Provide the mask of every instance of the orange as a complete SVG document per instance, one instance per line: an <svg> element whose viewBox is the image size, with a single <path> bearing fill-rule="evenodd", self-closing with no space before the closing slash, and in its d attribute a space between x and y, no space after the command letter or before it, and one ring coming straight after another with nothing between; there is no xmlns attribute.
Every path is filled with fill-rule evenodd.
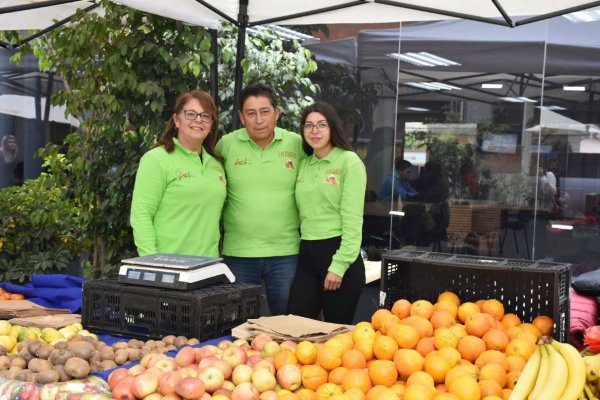
<svg viewBox="0 0 600 400"><path fill-rule="evenodd" d="M352 338L354 342L357 342L358 340L367 338L370 339L375 339L375 331L371 323L364 321L360 321L355 327L352 332Z"/></svg>
<svg viewBox="0 0 600 400"><path fill-rule="evenodd" d="M391 389L386 387L384 390L382 390L375 395L374 400L398 400L399 398L395 392Z"/></svg>
<svg viewBox="0 0 600 400"><path fill-rule="evenodd" d="M347 371L347 372L342 381L342 387L345 392L352 388L357 389L366 394L372 386L371 380L368 373L366 369L351 369Z"/></svg>
<svg viewBox="0 0 600 400"><path fill-rule="evenodd" d="M451 367L453 367L457 365L461 360L461 355L458 351L457 349L450 347L444 347L438 350L438 354L445 358L449 362Z"/></svg>
<svg viewBox="0 0 600 400"><path fill-rule="evenodd" d="M380 309L376 310L371 317L371 323L373 327L375 330L379 330L381 326L381 323L383 316L391 314L391 311L387 309L383 308Z"/></svg>
<svg viewBox="0 0 600 400"><path fill-rule="evenodd" d="M319 365L307 365L302 368L302 385L306 388L314 391L323 384L327 382L328 378L328 372L324 368Z"/></svg>
<svg viewBox="0 0 600 400"><path fill-rule="evenodd" d="M531 333L533 337L537 340L538 337L542 335L541 331L540 330L537 326L532 323L524 323L520 325L521 331L525 331Z"/></svg>
<svg viewBox="0 0 600 400"><path fill-rule="evenodd" d="M476 301L475 303L481 310L481 308L483 304L487 299L480 299Z"/></svg>
<svg viewBox="0 0 600 400"><path fill-rule="evenodd" d="M460 339L461 338L468 335L468 334L464 325L460 324L455 324L455 325L449 328L454 334L456 337Z"/></svg>
<svg viewBox="0 0 600 400"><path fill-rule="evenodd" d="M442 327L437 329L434 333L434 344L436 349L440 349L446 347L456 348L460 339L454 334L450 328L446 328Z"/></svg>
<svg viewBox="0 0 600 400"><path fill-rule="evenodd" d="M432 314L434 310L433 308L433 304L426 300L422 299L416 301L411 304L410 309L410 316L420 316L424 318L429 319Z"/></svg>
<svg viewBox="0 0 600 400"><path fill-rule="evenodd" d="M388 330L391 326L396 325L400 320L397 316L393 314L389 314L382 317L380 329L379 329L382 334L386 334Z"/></svg>
<svg viewBox="0 0 600 400"><path fill-rule="evenodd" d="M354 388L350 388L343 393L348 396L349 396L351 400L364 400L366 399L366 395L361 390Z"/></svg>
<svg viewBox="0 0 600 400"><path fill-rule="evenodd" d="M446 311L449 313L455 318L457 317L458 309L458 305L450 301L445 300L447 301L444 301L438 302L434 304L434 311Z"/></svg>
<svg viewBox="0 0 600 400"><path fill-rule="evenodd" d="M463 375L455 378L448 387L448 391L453 394L457 396L462 400L480 400L481 391L478 382L473 378L467 375Z"/></svg>
<svg viewBox="0 0 600 400"><path fill-rule="evenodd" d="M534 318L532 324L538 328L541 334L547 336L551 336L553 332L554 327L554 323L553 319L545 315L541 315Z"/></svg>
<svg viewBox="0 0 600 400"><path fill-rule="evenodd" d="M298 364L297 359L294 352L288 349L280 349L275 355L273 359L274 366L278 371L283 365L288 364Z"/></svg>
<svg viewBox="0 0 600 400"><path fill-rule="evenodd" d="M316 389L316 393L318 398L322 400L324 399L328 399L335 395L338 395L343 393L341 388L337 385L333 383L324 383Z"/></svg>
<svg viewBox="0 0 600 400"><path fill-rule="evenodd" d="M475 303L471 302L466 302L464 303L463 303L458 307L457 314L459 320L464 323L468 317L470 315L477 312L480 312L480 309Z"/></svg>
<svg viewBox="0 0 600 400"><path fill-rule="evenodd" d="M506 369L508 368L507 358L506 354L500 351L496 350L486 350L475 360L475 365L480 368L487 364L494 363L499 365Z"/></svg>
<svg viewBox="0 0 600 400"><path fill-rule="evenodd" d="M486 344L486 348L489 350L495 350L504 351L509 341L509 338L503 330L492 328L485 333L482 338Z"/></svg>
<svg viewBox="0 0 600 400"><path fill-rule="evenodd" d="M454 325L456 321L454 316L449 312L445 310L435 310L429 319L431 323L434 330L441 327L450 327Z"/></svg>
<svg viewBox="0 0 600 400"><path fill-rule="evenodd" d="M344 340L338 335L327 340L324 344L325 347L330 347L336 349L340 354L348 348L352 348L347 346L348 342Z"/></svg>
<svg viewBox="0 0 600 400"><path fill-rule="evenodd" d="M503 391L503 398L504 400L508 400L512 392L512 389L506 388L504 388Z"/></svg>
<svg viewBox="0 0 600 400"><path fill-rule="evenodd" d="M404 396L404 400L433 400L437 393L434 387L425 384L417 383L407 387Z"/></svg>
<svg viewBox="0 0 600 400"><path fill-rule="evenodd" d="M383 385L375 385L370 389L369 389L366 395L366 400L374 400L375 398L378 394L386 389L387 389L387 387Z"/></svg>
<svg viewBox="0 0 600 400"><path fill-rule="evenodd" d="M458 344L457 349L460 353L463 359L473 362L486 350L485 342L481 338L471 335L469 335L460 339Z"/></svg>
<svg viewBox="0 0 600 400"><path fill-rule="evenodd" d="M425 359L420 353L415 350L411 349L399 349L394 356L394 363L397 371L402 379L406 379L413 373L417 371L422 371L424 366Z"/></svg>
<svg viewBox="0 0 600 400"><path fill-rule="evenodd" d="M457 396L451 393L439 393L432 399L435 400L460 400Z"/></svg>
<svg viewBox="0 0 600 400"><path fill-rule="evenodd" d="M344 332L346 333L339 334L333 337L336 339L341 343L344 351L352 348L354 343L351 332Z"/></svg>
<svg viewBox="0 0 600 400"><path fill-rule="evenodd" d="M393 305L391 309L391 312L399 318L402 319L408 317L410 314L410 310L411 304L408 300L404 299L398 299Z"/></svg>
<svg viewBox="0 0 600 400"><path fill-rule="evenodd" d="M475 370L467 366L463 365L457 365L449 370L445 378L445 383L447 388L451 384L453 380L460 376L466 375L471 377L475 379L478 377L478 371Z"/></svg>
<svg viewBox="0 0 600 400"><path fill-rule="evenodd" d="M13 293L9 295L10 300L24 300L25 298L25 296L23 294L19 293Z"/></svg>
<svg viewBox="0 0 600 400"><path fill-rule="evenodd" d="M373 358L374 357L373 350L374 343L374 339L363 338L358 340L359 341L355 341L353 348L361 352L367 361Z"/></svg>
<svg viewBox="0 0 600 400"><path fill-rule="evenodd" d="M506 386L507 382L507 375L506 371L503 367L499 365L494 363L489 363L491 364L487 364L480 368L479 376L479 380L491 380L497 382L502 388Z"/></svg>
<svg viewBox="0 0 600 400"><path fill-rule="evenodd" d="M321 366L328 371L332 370L337 367L341 366L342 362L340 349L339 351L336 347L322 346L317 351L317 364Z"/></svg>
<svg viewBox="0 0 600 400"><path fill-rule="evenodd" d="M421 338L415 347L415 351L416 350L423 356L436 349L435 344L435 338L433 337L423 337L425 338Z"/></svg>
<svg viewBox="0 0 600 400"><path fill-rule="evenodd" d="M481 307L481 311L488 314L492 315L496 320L501 320L503 316L505 311L504 306L499 300L495 299L490 299L483 302Z"/></svg>
<svg viewBox="0 0 600 400"><path fill-rule="evenodd" d="M402 324L410 325L417 329L421 338L425 337L429 337L433 335L433 327L430 321L426 318L419 316L411 316L398 321Z"/></svg>
<svg viewBox="0 0 600 400"><path fill-rule="evenodd" d="M525 359L519 356L515 355L511 355L511 356L506 357L507 365L507 370L508 372L513 371L521 371L525 368L526 363Z"/></svg>
<svg viewBox="0 0 600 400"><path fill-rule="evenodd" d="M492 380L480 379L479 384L482 398L485 398L485 396L496 396L502 399L503 393L503 388L496 382Z"/></svg>
<svg viewBox="0 0 600 400"><path fill-rule="evenodd" d="M502 317L501 322L505 329L507 329L511 327L517 326L521 324L521 320L520 319L516 314L511 313L507 313Z"/></svg>
<svg viewBox="0 0 600 400"><path fill-rule="evenodd" d="M410 325L400 324L396 324L390 333L393 338L396 342L400 348L415 348L420 339L420 335L416 328Z"/></svg>
<svg viewBox="0 0 600 400"><path fill-rule="evenodd" d="M485 314L480 312L476 312L469 315L464 324L466 329L467 333L478 337L482 337L488 330L492 328L491 322Z"/></svg>
<svg viewBox="0 0 600 400"><path fill-rule="evenodd" d="M435 383L432 376L427 373L428 372L422 371L417 371L413 373L412 373L406 381L406 383L407 387L408 387L414 384L419 383L427 385L433 387L435 387Z"/></svg>
<svg viewBox="0 0 600 400"><path fill-rule="evenodd" d="M397 382L398 372L395 365L393 361L389 360L374 360L369 363L368 368L368 373L371 380L374 385L383 385L388 387Z"/></svg>
<svg viewBox="0 0 600 400"><path fill-rule="evenodd" d="M377 359L384 360L392 360L396 351L397 351L399 347L397 342L392 338L385 335L381 335L375 339L373 347L373 352Z"/></svg>
<svg viewBox="0 0 600 400"><path fill-rule="evenodd" d="M364 356L361 352L355 349L350 349L345 351L342 355L342 366L350 369L354 369L365 368L367 364L367 361Z"/></svg>
<svg viewBox="0 0 600 400"><path fill-rule="evenodd" d="M507 385L506 385L508 389L513 389L515 386L521 373L521 371L509 371L507 375Z"/></svg>
<svg viewBox="0 0 600 400"><path fill-rule="evenodd" d="M460 306L461 302L459 296L455 294L456 293L449 291L447 291L440 294L437 299L437 302L448 301L455 304L457 307Z"/></svg>
<svg viewBox="0 0 600 400"><path fill-rule="evenodd" d="M295 353L296 357L299 363L303 365L308 364L313 364L316 362L317 354L317 348L314 343L307 341L302 341L296 346Z"/></svg>
<svg viewBox="0 0 600 400"><path fill-rule="evenodd" d="M346 368L341 366L335 368L329 372L328 378L328 382L334 383L338 385L342 384L343 379L349 370Z"/></svg>
<svg viewBox="0 0 600 400"><path fill-rule="evenodd" d="M506 352L507 356L516 355L521 357L526 360L528 360L535 350L536 344L532 342L525 339L512 339L508 344L506 348Z"/></svg>
<svg viewBox="0 0 600 400"><path fill-rule="evenodd" d="M394 391L399 398L402 399L406 390L406 386L404 382L397 382L390 387L390 389Z"/></svg>
<svg viewBox="0 0 600 400"><path fill-rule="evenodd" d="M446 374L447 374L451 367L447 359L441 355L433 353L429 353L425 359L424 370L433 378L435 383L440 383L444 382Z"/></svg>
<svg viewBox="0 0 600 400"><path fill-rule="evenodd" d="M295 393L299 398L301 400L317 400L317 396L315 392L313 390L305 388L302 388L295 392ZM355 400L359 400L361 399L357 399Z"/></svg>

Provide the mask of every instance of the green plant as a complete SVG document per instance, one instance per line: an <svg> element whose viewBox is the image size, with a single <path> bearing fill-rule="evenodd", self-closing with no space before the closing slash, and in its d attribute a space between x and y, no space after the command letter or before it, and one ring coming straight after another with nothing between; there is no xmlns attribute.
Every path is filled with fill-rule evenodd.
<svg viewBox="0 0 600 400"><path fill-rule="evenodd" d="M77 209L71 199L65 196L66 188L55 176L60 176L68 167L65 157L56 154L49 158L45 164L53 173L43 173L39 178L26 181L23 186L13 186L0 190L0 204L2 204L2 217L0 221L0 281L24 282L29 280L32 274L57 273L64 272L70 262L76 258L80 248L78 241Z"/></svg>

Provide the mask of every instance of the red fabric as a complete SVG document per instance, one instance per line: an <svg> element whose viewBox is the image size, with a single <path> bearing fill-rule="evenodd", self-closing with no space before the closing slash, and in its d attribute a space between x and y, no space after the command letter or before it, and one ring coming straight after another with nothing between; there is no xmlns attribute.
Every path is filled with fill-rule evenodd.
<svg viewBox="0 0 600 400"><path fill-rule="evenodd" d="M598 316L598 304L595 298L591 297L583 296L571 289L570 316L570 340L572 344L581 349L583 346L583 335L586 329L592 326L595 326Z"/></svg>

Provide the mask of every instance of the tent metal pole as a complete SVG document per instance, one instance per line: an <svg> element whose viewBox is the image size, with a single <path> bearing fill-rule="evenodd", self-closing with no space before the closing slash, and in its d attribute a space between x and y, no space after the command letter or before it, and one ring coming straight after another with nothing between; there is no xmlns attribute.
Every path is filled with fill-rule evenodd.
<svg viewBox="0 0 600 400"><path fill-rule="evenodd" d="M520 26L531 23L564 15L600 6L600 1L594 1L592 2L554 12L541 15L534 17L528 18L515 22L515 26Z"/></svg>
<svg viewBox="0 0 600 400"><path fill-rule="evenodd" d="M240 128L240 122L238 116L238 112L241 108L241 99L240 99L243 82L243 69L241 65L244 55L246 32L248 25L248 4L249 0L240 0L239 3L238 26L238 33L236 53L235 75L234 92L234 105L232 115L232 120L233 130Z"/></svg>
<svg viewBox="0 0 600 400"><path fill-rule="evenodd" d="M46 7L63 4L76 2L81 0L49 0L51 1L46 1L30 3L14 6L4 7L0 8L0 14L10 13L15 12L29 10L33 9Z"/></svg>
<svg viewBox="0 0 600 400"><path fill-rule="evenodd" d="M217 37L218 33L217 29L211 29L209 30L211 37L211 48L214 59L210 67L210 79L209 83L210 87L210 93L218 109L219 105L218 90L218 42Z"/></svg>

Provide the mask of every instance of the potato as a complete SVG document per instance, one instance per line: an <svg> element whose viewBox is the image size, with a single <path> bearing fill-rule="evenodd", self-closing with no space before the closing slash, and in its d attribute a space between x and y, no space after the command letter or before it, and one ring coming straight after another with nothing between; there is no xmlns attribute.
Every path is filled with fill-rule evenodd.
<svg viewBox="0 0 600 400"><path fill-rule="evenodd" d="M100 361L110 360L114 360L115 354L115 352L113 348L109 346L103 346L98 352L100 356Z"/></svg>
<svg viewBox="0 0 600 400"><path fill-rule="evenodd" d="M177 347L177 348L182 346L188 342L188 341L187 337L183 336L177 336L175 339L173 344Z"/></svg>
<svg viewBox="0 0 600 400"><path fill-rule="evenodd" d="M128 350L128 360L131 361L131 362L140 360L143 356L141 350L135 348L131 348L129 349Z"/></svg>
<svg viewBox="0 0 600 400"><path fill-rule="evenodd" d="M27 362L29 362L31 359L36 358L35 356L28 352L27 347L23 347L17 354Z"/></svg>
<svg viewBox="0 0 600 400"><path fill-rule="evenodd" d="M165 344L166 345L173 344L175 341L176 337L173 335L167 335L169 336L165 336L162 340Z"/></svg>
<svg viewBox="0 0 600 400"><path fill-rule="evenodd" d="M114 343L113 342L112 348L116 351L120 349L125 349L129 347L127 343L122 341Z"/></svg>
<svg viewBox="0 0 600 400"><path fill-rule="evenodd" d="M48 370L53 368L53 364L50 361L42 359L36 358L31 360L28 364L28 369L32 372L37 373L44 370Z"/></svg>
<svg viewBox="0 0 600 400"><path fill-rule="evenodd" d="M128 357L128 349L124 349L123 348L116 350L114 360L118 365L122 365L128 362L129 358Z"/></svg>
<svg viewBox="0 0 600 400"><path fill-rule="evenodd" d="M36 375L35 380L36 383L41 384L54 383L59 381L60 377L60 376L59 372L53 369L47 369L49 370L45 370L41 371Z"/></svg>
<svg viewBox="0 0 600 400"><path fill-rule="evenodd" d="M29 370L25 369L16 373L15 378L15 380L25 381L28 382L33 382L35 379L35 374Z"/></svg>
<svg viewBox="0 0 600 400"><path fill-rule="evenodd" d="M64 365L54 365L53 369L58 372L59 376L59 381L62 382L66 382L72 379L70 377L69 374L68 376L64 369Z"/></svg>
<svg viewBox="0 0 600 400"><path fill-rule="evenodd" d="M30 354L36 355L38 350L46 342L43 342L39 340L33 340L28 344L27 349Z"/></svg>
<svg viewBox="0 0 600 400"><path fill-rule="evenodd" d="M0 356L0 371L8 370L10 366L11 360L8 356L4 355L2 356Z"/></svg>
<svg viewBox="0 0 600 400"><path fill-rule="evenodd" d="M100 371L103 371L115 368L117 367L117 364L112 360L104 360L100 363L101 367Z"/></svg>
<svg viewBox="0 0 600 400"><path fill-rule="evenodd" d="M54 365L64 365L69 358L73 357L73 355L70 350L64 349L57 349L53 350L48 359Z"/></svg>
<svg viewBox="0 0 600 400"><path fill-rule="evenodd" d="M43 359L48 359L48 358L54 349L54 347L48 344L42 344L35 354L38 358Z"/></svg>
<svg viewBox="0 0 600 400"><path fill-rule="evenodd" d="M86 360L79 357L70 357L65 364L64 368L66 373L70 376L76 379L86 378L90 373L90 364Z"/></svg>
<svg viewBox="0 0 600 400"><path fill-rule="evenodd" d="M88 360L93 357L95 350L95 346L87 341L78 341L76 342L70 342L68 348L75 357L81 358L85 360Z"/></svg>
<svg viewBox="0 0 600 400"><path fill-rule="evenodd" d="M200 341L196 338L192 338L188 340L187 344L190 346L192 346L200 343Z"/></svg>
<svg viewBox="0 0 600 400"><path fill-rule="evenodd" d="M137 339L132 339L128 341L128 345L130 348L139 349L143 347L144 344L145 343Z"/></svg>
<svg viewBox="0 0 600 400"><path fill-rule="evenodd" d="M26 368L28 361L27 361L23 358L19 356L13 359L10 364L10 368L17 367L18 367L21 369L22 369Z"/></svg>

